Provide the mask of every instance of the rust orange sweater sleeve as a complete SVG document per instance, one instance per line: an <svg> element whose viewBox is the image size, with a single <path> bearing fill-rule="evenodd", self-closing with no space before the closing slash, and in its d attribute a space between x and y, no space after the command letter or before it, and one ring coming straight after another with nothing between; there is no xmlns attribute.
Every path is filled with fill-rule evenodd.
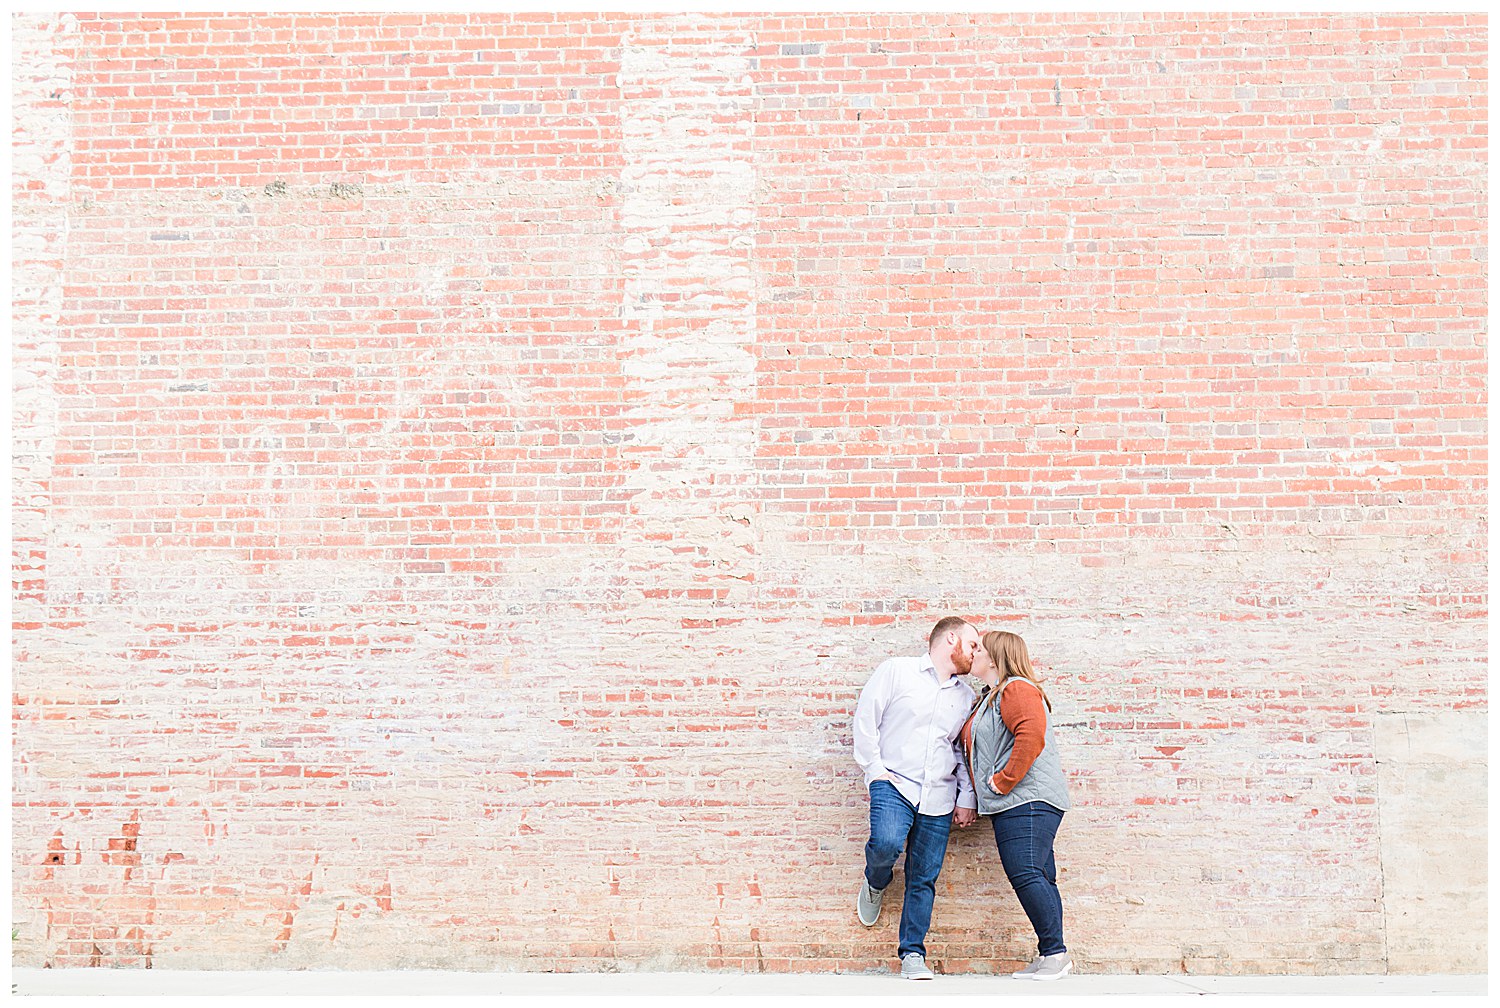
<svg viewBox="0 0 1500 1008"><path fill-rule="evenodd" d="M1044 748L1047 723L1047 711L1041 693L1029 683L1016 684L1006 683L1000 699L1001 720L1015 737L1010 757L1005 767L991 777L991 786L998 794L1007 795L1025 776Z"/></svg>

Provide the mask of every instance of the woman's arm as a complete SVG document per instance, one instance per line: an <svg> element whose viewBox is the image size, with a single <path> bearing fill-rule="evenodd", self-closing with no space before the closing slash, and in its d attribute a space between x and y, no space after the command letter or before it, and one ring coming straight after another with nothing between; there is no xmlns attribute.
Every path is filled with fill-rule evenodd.
<svg viewBox="0 0 1500 1008"><path fill-rule="evenodd" d="M1015 739L1007 765L990 778L990 787L1001 795L1008 794L1024 777L1044 748L1047 723L1047 710L1040 691L1029 682L1013 689L1014 678L1005 684L999 703L1002 721Z"/></svg>

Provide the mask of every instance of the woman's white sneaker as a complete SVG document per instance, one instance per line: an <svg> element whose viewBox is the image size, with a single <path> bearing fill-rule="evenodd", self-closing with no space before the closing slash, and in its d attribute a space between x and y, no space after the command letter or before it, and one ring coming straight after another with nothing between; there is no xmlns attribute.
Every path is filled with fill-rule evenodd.
<svg viewBox="0 0 1500 1008"><path fill-rule="evenodd" d="M1064 952L1038 958L1025 969L1012 975L1020 978L1032 980L1057 980L1069 973L1073 964L1069 954Z"/></svg>
<svg viewBox="0 0 1500 1008"><path fill-rule="evenodd" d="M902 957L900 974L904 979L913 980L930 980L934 978L934 972L925 964L925 959L920 953L912 952Z"/></svg>
<svg viewBox="0 0 1500 1008"><path fill-rule="evenodd" d="M1022 969L1011 974L1015 978L1029 978L1037 972L1041 968L1043 961L1042 957L1037 957L1028 965Z"/></svg>

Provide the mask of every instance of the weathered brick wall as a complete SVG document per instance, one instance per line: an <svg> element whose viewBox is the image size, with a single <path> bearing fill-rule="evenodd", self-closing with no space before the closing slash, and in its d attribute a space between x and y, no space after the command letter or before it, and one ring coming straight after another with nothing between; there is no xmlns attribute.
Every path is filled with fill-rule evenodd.
<svg viewBox="0 0 1500 1008"><path fill-rule="evenodd" d="M914 652L939 614L1022 631L1049 682L1076 802L1058 841L1070 947L1091 971L1324 972L1484 968L1486 632L1486 20L1479 15L614 17L473 14L452 16L19 17L14 22L15 962L66 966L867 969L891 960L895 917L867 932L853 920L866 808L849 741L856 691L880 658ZM941 969L995 971L1027 956L1032 940L984 830L972 828L951 846L928 947Z"/></svg>

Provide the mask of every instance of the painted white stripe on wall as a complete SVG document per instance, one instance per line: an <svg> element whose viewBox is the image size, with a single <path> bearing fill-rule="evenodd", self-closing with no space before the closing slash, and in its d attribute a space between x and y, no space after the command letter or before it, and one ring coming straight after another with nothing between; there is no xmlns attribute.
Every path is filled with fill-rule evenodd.
<svg viewBox="0 0 1500 1008"><path fill-rule="evenodd" d="M747 521L755 445L754 423L735 417L736 406L753 398L755 319L751 259L755 235L752 92L749 34L689 15L643 21L623 50L620 78L625 166L621 172L624 290L622 314L631 327L622 342L630 437L632 522L623 545L626 570L645 587L683 593L709 585L744 599L735 587L751 574L752 532ZM673 598L669 623L677 624L702 603L685 595Z"/></svg>
<svg viewBox="0 0 1500 1008"><path fill-rule="evenodd" d="M63 299L63 269L66 250L71 166L73 57L77 42L77 19L70 14L16 15L12 21L12 342L12 470L13 580L22 584L42 577L45 566L47 524L57 423L57 406L54 390ZM34 590L13 592L13 617L18 623L36 620Z"/></svg>

